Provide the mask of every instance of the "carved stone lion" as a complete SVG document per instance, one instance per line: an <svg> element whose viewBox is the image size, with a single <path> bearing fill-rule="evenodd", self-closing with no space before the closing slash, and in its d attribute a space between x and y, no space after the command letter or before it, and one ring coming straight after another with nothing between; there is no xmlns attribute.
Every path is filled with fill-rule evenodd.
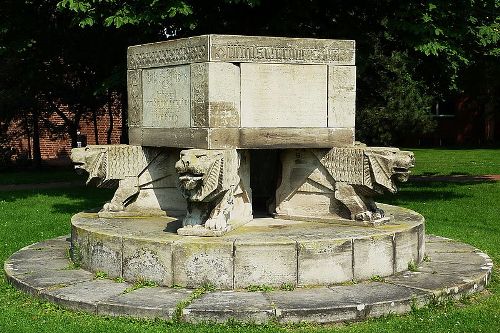
<svg viewBox="0 0 500 333"><path fill-rule="evenodd" d="M235 149L221 150L190 149L181 151L180 160L176 163L175 168L179 176L179 187L187 202L187 212L183 222L183 228L179 229L178 234L191 234L203 236L218 236L230 230L232 226L229 222L236 221L241 224L247 222L252 218L251 211L251 204L249 192L247 162L244 158L241 164L241 156Z"/></svg>
<svg viewBox="0 0 500 333"><path fill-rule="evenodd" d="M346 218L356 221L362 221L362 224L379 224L385 222L383 211L377 207L373 197L386 191L393 193L397 192L396 181L405 182L408 178L410 173L409 169L414 166L414 158L413 153L393 148L386 148L356 146L343 148L298 150L284 151L282 158L283 169L281 182L276 195L276 215L286 217L309 217L328 220L335 216Z"/></svg>
<svg viewBox="0 0 500 333"><path fill-rule="evenodd" d="M72 149L71 158L77 171L86 171L89 175L86 184L104 188L117 188L111 201L105 204L99 215L105 216L107 212L116 215L165 215L165 211L175 213L185 209L185 204L183 199L176 187L176 175L174 167L178 150L170 150L157 148L123 145L92 145L85 147Z"/></svg>

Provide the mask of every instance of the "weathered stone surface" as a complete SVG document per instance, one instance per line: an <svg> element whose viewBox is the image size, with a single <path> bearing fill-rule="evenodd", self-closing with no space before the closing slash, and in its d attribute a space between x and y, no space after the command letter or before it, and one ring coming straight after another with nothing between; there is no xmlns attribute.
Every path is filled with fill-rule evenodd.
<svg viewBox="0 0 500 333"><path fill-rule="evenodd" d="M184 65L182 66L177 66L147 69L142 71L143 103L143 127L170 128L181 128L190 127L191 117L191 110L190 89L191 85L190 78L190 65Z"/></svg>
<svg viewBox="0 0 500 333"><path fill-rule="evenodd" d="M265 239L241 240L237 239L235 243L234 262L234 288L242 288L260 284L272 286L279 286L283 284L297 285L297 246L296 242L290 239L283 238L266 242Z"/></svg>
<svg viewBox="0 0 500 333"><path fill-rule="evenodd" d="M225 35L204 35L156 43L132 46L128 48L127 59L127 69L145 68L176 65L197 62L216 61L242 63L248 62L267 63L327 64L354 65L355 59L355 42L351 40L339 40L272 37Z"/></svg>
<svg viewBox="0 0 500 333"><path fill-rule="evenodd" d="M392 148L380 148L357 146L341 148L300 150L292 149L283 151L281 159L282 163L281 182L276 192L276 204L275 213L280 217L310 220L315 219L326 221L341 217L369 225L378 225L388 222L389 218L385 217L383 210L379 209L373 199L375 195L380 194L384 191L397 192L395 181L407 181L409 174L409 170L414 164L414 158L412 153Z"/></svg>
<svg viewBox="0 0 500 333"><path fill-rule="evenodd" d="M339 299L355 304L359 316L363 318L374 317L378 317L388 313L404 313L410 311L413 303L418 306L425 304L429 295L427 292L411 288L384 283L374 282L366 282L348 286L335 286L330 288L335 294L334 303Z"/></svg>
<svg viewBox="0 0 500 333"><path fill-rule="evenodd" d="M206 127L215 128L222 127L227 128L236 127L240 127L240 68L234 64L228 63L193 63L191 67L191 127Z"/></svg>
<svg viewBox="0 0 500 333"><path fill-rule="evenodd" d="M139 280L152 281L163 286L171 286L173 282L172 255L171 246L172 240L168 240L164 242L158 241L153 241L146 239L137 239L123 238L123 278L129 281L135 281Z"/></svg>
<svg viewBox="0 0 500 333"><path fill-rule="evenodd" d="M183 227L177 231L179 235L207 236L219 236L242 224L246 223L252 219L252 211L249 172L249 160L246 152L239 152L233 149L223 150L208 150L193 149L181 151L181 159L174 165L179 176L179 187L187 202L187 211L183 221Z"/></svg>
<svg viewBox="0 0 500 333"><path fill-rule="evenodd" d="M186 300L192 292L191 290L183 289L161 288L156 287L152 288L142 288L115 296L99 302L97 306L97 313L102 315L121 316L128 316L140 318L159 318L169 320L173 318L177 305L182 301Z"/></svg>
<svg viewBox="0 0 500 333"><path fill-rule="evenodd" d="M95 233L89 233L89 242L86 251L88 254L88 267L84 266L93 272L105 272L108 276L113 278L122 276L122 237L115 235L110 235Z"/></svg>
<svg viewBox="0 0 500 333"><path fill-rule="evenodd" d="M249 64L243 63L241 67L241 127L327 127L327 65L315 65L303 66L279 64Z"/></svg>
<svg viewBox="0 0 500 333"><path fill-rule="evenodd" d="M356 66L328 66L328 127L343 128L355 128L355 110L356 88Z"/></svg>
<svg viewBox="0 0 500 333"><path fill-rule="evenodd" d="M135 128L139 128L143 126L143 99L142 95L143 91L142 82L142 70L139 69L135 70L127 70L128 106L128 117L129 135L130 139L134 138L133 137L132 133L129 129ZM129 140L131 144L135 144L133 142L134 140Z"/></svg>
<svg viewBox="0 0 500 333"><path fill-rule="evenodd" d="M42 297L61 305L76 310L80 310L96 314L98 302L107 298L121 294L130 285L126 283L119 283L109 280L93 280L87 282L77 283L70 286L50 290L45 290L41 292Z"/></svg>
<svg viewBox="0 0 500 333"><path fill-rule="evenodd" d="M394 258L393 235L386 235L384 236L375 236L370 238L354 239L353 245L354 253L353 257L354 263L354 280L365 280L377 275L381 277L392 275L394 272L393 262L394 264Z"/></svg>
<svg viewBox="0 0 500 333"><path fill-rule="evenodd" d="M230 240L220 241L219 239L205 238L193 238L189 237L174 242L172 246L174 285L191 288L195 288L206 284L210 284L219 289L233 289L233 242Z"/></svg>
<svg viewBox="0 0 500 333"><path fill-rule="evenodd" d="M394 272L400 272L408 269L409 265L414 265L418 264L419 260L419 228L415 226L411 231L402 233L395 233L394 238L394 247L395 251L394 256Z"/></svg>
<svg viewBox="0 0 500 333"><path fill-rule="evenodd" d="M97 242L92 238L97 235L106 251L100 253L101 258L108 256L99 269L111 275L118 270L120 259L123 258L123 276L127 279L143 278L155 281L162 285L179 284L175 279L177 268L183 272L176 276L190 286L198 287L213 280L219 285L221 275L225 289L233 289L233 276L237 288L244 288L251 285L270 284L279 286L283 283L305 285L327 284L350 281L352 277L352 251L350 241L367 240L369 244L375 237L374 246L375 251L383 249L394 234L403 233L413 233L423 222L422 216L407 209L385 205L380 205L393 219L385 225L376 227L366 227L344 224L294 220L287 220L272 218L257 218L244 225L221 236L211 239L179 236L177 231L182 221L166 217L130 218L98 218L96 214L79 213L72 220L74 233L73 242L79 250L83 267L91 269L91 245ZM179 253L172 250L172 276L168 276L170 252L169 244L181 242ZM393 267L392 249L389 256L374 255L376 260L387 260L384 267ZM413 242L410 249L413 254L418 251L419 244ZM371 247L365 244L360 248L371 254ZM210 272L212 261L217 262L217 270ZM366 279L381 273L367 272ZM401 265L401 270L406 270L407 266ZM407 265L405 258L399 260ZM402 251L396 251L396 258ZM119 238L123 244L121 249ZM233 242L236 246L233 252ZM484 260L478 263L484 265ZM268 255L276 252L275 256Z"/></svg>
<svg viewBox="0 0 500 333"><path fill-rule="evenodd" d="M274 317L274 310L270 301L260 292L230 291L223 291L206 294L199 299L194 300L190 305L183 310L183 319L193 323L205 321L212 321L222 323L228 320L235 320L244 322L265 323Z"/></svg>
<svg viewBox="0 0 500 333"><path fill-rule="evenodd" d="M118 188L110 202L105 204L101 212L101 216L126 215L138 216L159 215L165 215L165 211L174 213L185 210L185 203L177 188L177 181L174 167L180 151L176 149L168 149L123 145L94 145L81 148L73 148L71 157L76 169L82 169L89 173L88 183L95 184L99 187L111 187L117 183Z"/></svg>
<svg viewBox="0 0 500 333"><path fill-rule="evenodd" d="M436 274L424 272L409 272L400 275L388 277L387 282L430 292L436 296L443 296L458 297L461 295L482 290L489 280L490 271L486 270L470 278L465 278L452 271L446 272L441 269L441 274ZM447 268L452 268L448 266Z"/></svg>
<svg viewBox="0 0 500 333"><path fill-rule="evenodd" d="M305 285L325 285L347 281L353 279L352 244L352 239L342 240L330 240L298 241L298 284L302 286Z"/></svg>
<svg viewBox="0 0 500 333"><path fill-rule="evenodd" d="M433 255L436 261L424 262L420 266L421 272L410 272L400 275L386 278L384 282L368 282L327 287L298 288L291 291L251 292L241 291L215 292L206 294L185 307L181 319L191 322L198 322L208 320L222 322L231 319L262 323L271 320L277 320L284 323L305 321L321 323L358 320L394 313L401 313L409 311L413 305L421 306L436 297L458 297L482 290L488 282L492 267L491 258L477 250L473 252L442 252L436 251ZM37 260L24 255L14 256L15 260L7 260L4 267L7 279L16 286L35 294L41 292L41 296L69 308L95 312L107 315L124 315L138 317L171 319L179 302L187 300L190 294L190 290L155 287L151 288L144 288L124 293L127 283L118 283L108 280L93 280L93 274L80 270L43 269L32 274L18 274L14 276L10 268L14 265L32 265ZM462 256L457 262L439 261L440 257L452 254ZM153 232L154 227L145 222L146 234ZM250 233L254 237L261 237L255 225ZM65 241L57 240L50 248L57 248ZM462 246L456 245L446 249L451 251L460 250ZM27 254L32 254L35 259L37 252L21 250ZM423 271L435 268L434 274ZM294 228L304 222L293 222ZM42 248L36 244L27 249ZM130 228L135 224L129 223L124 226ZM379 228L398 228L387 225ZM253 226L244 226L251 231ZM110 226L118 221L109 222ZM232 237L239 237L236 232Z"/></svg>
<svg viewBox="0 0 500 333"><path fill-rule="evenodd" d="M8 275L7 277L10 282L18 288L32 294L37 294L44 289L53 288L58 288L73 284L75 283L89 281L93 279L93 274L87 271L80 269L75 270L57 270L59 271L45 270L35 271L29 274L13 275Z"/></svg>

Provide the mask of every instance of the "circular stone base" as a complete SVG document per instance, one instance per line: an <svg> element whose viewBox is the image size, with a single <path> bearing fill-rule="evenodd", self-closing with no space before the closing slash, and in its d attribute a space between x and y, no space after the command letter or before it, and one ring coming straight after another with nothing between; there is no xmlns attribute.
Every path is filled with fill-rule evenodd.
<svg viewBox="0 0 500 333"><path fill-rule="evenodd" d="M67 257L69 241L65 236L28 246L13 254L3 265L8 280L16 287L74 310L81 310L100 315L127 316L196 322L207 321L224 322L230 319L249 322L262 323L273 321L284 323L307 321L322 323L361 320L391 313L405 313L415 306L422 306L437 298L457 298L483 289L489 281L493 264L487 255L468 245L436 236L426 236L426 256L430 259L421 263L415 272L405 272L385 279L327 287L297 288L287 291L267 288L263 291L209 291L195 298L191 289L158 287L132 288L132 284L109 279L96 279L94 274L82 269L75 269Z"/></svg>
<svg viewBox="0 0 500 333"><path fill-rule="evenodd" d="M358 281L391 276L421 262L424 254L424 218L419 214L410 210L393 206L379 205L391 218L389 223L376 227L304 221L285 220L269 218L256 218L245 225L220 237L197 237L176 235L181 221L166 217L100 218L96 214L80 213L72 217L72 257L84 268L92 272L101 272L112 278L120 277L128 281L145 280L154 282L162 286L176 286L194 288L208 285L225 290L251 288L258 286L271 287L324 286L351 281Z"/></svg>

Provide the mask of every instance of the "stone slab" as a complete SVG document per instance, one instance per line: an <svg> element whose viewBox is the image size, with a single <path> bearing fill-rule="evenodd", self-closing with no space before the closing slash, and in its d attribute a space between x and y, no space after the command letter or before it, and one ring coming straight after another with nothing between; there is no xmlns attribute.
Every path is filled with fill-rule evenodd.
<svg viewBox="0 0 500 333"><path fill-rule="evenodd" d="M395 233L394 240L394 272L400 272L408 269L410 263L415 265L419 263L419 228L415 226L411 231L403 233Z"/></svg>
<svg viewBox="0 0 500 333"><path fill-rule="evenodd" d="M298 240L298 284L302 286L306 285L326 285L348 281L353 279L352 244L352 239L346 240L316 240L312 241Z"/></svg>
<svg viewBox="0 0 500 333"><path fill-rule="evenodd" d="M487 255L477 251L471 252L448 253L438 252L434 254L435 259L434 274L426 272L434 262L422 262L420 272L410 272L386 278L381 282L368 281L351 285L340 285L325 287L297 288L291 291L250 292L238 290L223 292L211 292L193 301L184 308L182 320L196 322L211 320L221 322L232 319L248 322L263 323L276 320L283 323L304 321L321 323L359 320L394 313L403 313L409 311L413 305L422 306L435 297L457 297L482 290L488 282L492 268L492 261ZM13 265L32 264L36 261L24 256L22 260L7 260L4 265L7 279L17 287L36 294L69 308L83 310L108 315L122 315L146 318L156 318L171 319L180 302L186 301L190 296L190 290L159 287L139 289L128 293L122 293L129 284L116 282L109 280L93 280L93 274L82 270L42 270L29 274L19 274L15 277L9 268ZM439 260L440 255L459 254L462 259L454 263ZM466 278L460 277L467 266L471 275ZM459 266L462 261L467 264ZM36 255L34 251L29 253Z"/></svg>
<svg viewBox="0 0 500 333"><path fill-rule="evenodd" d="M99 302L97 309L98 314L114 316L127 316L139 318L159 318L167 320L173 319L176 310L177 304L188 299L192 291L185 289L179 289L155 287L153 288L141 288L127 293L123 293Z"/></svg>
<svg viewBox="0 0 500 333"><path fill-rule="evenodd" d="M89 281L94 278L94 274L91 273L82 269L77 269L75 270L63 270L55 271L41 270L29 274L17 275L7 275L7 280L18 288L29 293L36 295L45 289L58 288L81 282Z"/></svg>
<svg viewBox="0 0 500 333"><path fill-rule="evenodd" d="M128 281L135 281L139 280L152 281L163 286L171 286L173 282L172 255L171 241L161 242L138 238L134 239L130 238L123 238L123 250L122 254L123 266L123 270L122 277Z"/></svg>
<svg viewBox="0 0 500 333"><path fill-rule="evenodd" d="M270 301L260 292L230 291L221 291L207 294L195 300L183 310L183 319L193 323L205 321L211 321L221 323L231 320L256 323L265 323L274 317L274 310Z"/></svg>
<svg viewBox="0 0 500 333"><path fill-rule="evenodd" d="M354 278L356 280L364 280L369 279L374 276L378 276L382 277L392 275L394 272L394 252L393 235L389 234L388 235L374 236L369 238L355 239L353 244Z"/></svg>
<svg viewBox="0 0 500 333"><path fill-rule="evenodd" d="M263 64L245 63L241 66L241 127L282 127L286 128L301 127L327 127L327 65L316 65L302 66L282 64Z"/></svg>
<svg viewBox="0 0 500 333"><path fill-rule="evenodd" d="M354 141L354 128L240 128L190 128L180 129L172 128L168 130L157 128L143 128L140 135L136 135L135 140L141 140L132 142L136 145L161 147L164 146L182 148L217 149L231 149L235 148L248 149L308 148L330 148L333 146L343 146L352 145Z"/></svg>
<svg viewBox="0 0 500 333"><path fill-rule="evenodd" d="M127 57L127 69L148 68L210 61L243 63L247 62L266 63L326 64L349 65L355 65L355 42L351 40L339 40L300 38L225 35L204 35L155 43L132 46L128 48Z"/></svg>
<svg viewBox="0 0 500 333"><path fill-rule="evenodd" d="M233 288L233 241L229 240L221 241L219 239L196 237L188 237L172 243L173 269L173 281L174 285L184 287L195 288L206 284L210 284L216 288L221 289L229 289Z"/></svg>
<svg viewBox="0 0 500 333"><path fill-rule="evenodd" d="M42 297L53 302L75 310L79 310L93 313L97 313L97 303L110 297L118 295L124 292L126 288L131 285L127 283L118 283L111 280L99 279L75 284L66 287L50 290L45 290L40 293Z"/></svg>
<svg viewBox="0 0 500 333"><path fill-rule="evenodd" d="M295 286L297 283L297 245L295 241L288 239L272 240L268 242L261 238L252 240L236 240L234 246L234 288L244 288L259 284L277 287L283 284L289 284Z"/></svg>
<svg viewBox="0 0 500 333"><path fill-rule="evenodd" d="M328 66L328 127L347 128L355 128L355 111L356 89L356 66Z"/></svg>
<svg viewBox="0 0 500 333"><path fill-rule="evenodd" d="M178 66L148 69L142 71L143 120L142 127L165 128L189 128L191 120L190 79L190 67L187 65L183 66Z"/></svg>

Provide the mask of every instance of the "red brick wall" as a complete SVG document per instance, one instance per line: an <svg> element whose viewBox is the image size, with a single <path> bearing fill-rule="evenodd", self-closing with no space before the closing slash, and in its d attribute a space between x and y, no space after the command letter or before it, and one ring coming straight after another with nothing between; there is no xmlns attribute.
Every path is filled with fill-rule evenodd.
<svg viewBox="0 0 500 333"><path fill-rule="evenodd" d="M40 120L39 123L41 133L40 138L41 157L45 162L62 164L69 163L69 155L71 148L71 140L68 134L63 133L59 134L53 134L44 127L44 121ZM87 144L107 144L107 138L110 125L110 119L107 107L97 112L97 125L98 143L95 139L95 135L93 118L91 114L80 121L80 130L81 134L86 136ZM112 104L113 118L113 129L111 133L111 144L119 144L122 131L121 107L118 103ZM14 138L9 145L16 148L19 156L32 156L32 138L30 138L30 144L28 144L28 138L25 134L25 136ZM63 119L58 115L54 113L49 119L50 123L60 125L64 124ZM19 123L11 126L9 132L14 133L19 130ZM66 113L64 106L60 108Z"/></svg>

